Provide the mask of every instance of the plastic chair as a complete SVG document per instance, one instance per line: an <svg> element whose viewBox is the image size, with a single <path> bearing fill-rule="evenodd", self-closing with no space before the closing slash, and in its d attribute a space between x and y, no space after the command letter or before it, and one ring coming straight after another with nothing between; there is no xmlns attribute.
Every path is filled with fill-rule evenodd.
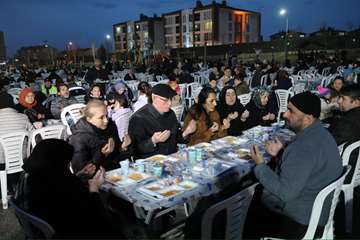
<svg viewBox="0 0 360 240"><path fill-rule="evenodd" d="M317 229L319 220L322 212L323 204L325 200L329 194L333 193L330 211L327 223L324 228L324 231L321 239L334 239L333 226L334 221L333 220L335 209L337 205L339 198L340 191L344 181L352 166L345 166L343 173L338 179L321 190L317 195L314 202L307 231L302 239L314 239L316 230Z"/></svg>
<svg viewBox="0 0 360 240"><path fill-rule="evenodd" d="M281 113L283 113L287 111L288 100L291 95L291 92L287 90L279 89L274 91L277 99L277 103L279 108L278 112L277 121L279 122L281 117Z"/></svg>
<svg viewBox="0 0 360 240"><path fill-rule="evenodd" d="M23 160L26 156L26 150L27 148L25 139L29 138L28 137L28 131L19 131L10 133L0 135L0 144L3 150L5 159L5 169L0 171L0 178L2 201L3 209L8 209L7 190L7 175L23 171L22 167L23 163Z"/></svg>
<svg viewBox="0 0 360 240"><path fill-rule="evenodd" d="M66 127L65 125L51 125L53 126L49 126L43 127L39 129L33 130L31 133L31 143L30 145L33 150L37 143L36 141L36 138L39 134L41 138L41 140L56 138L54 139L64 139L64 131Z"/></svg>
<svg viewBox="0 0 360 240"><path fill-rule="evenodd" d="M10 206L14 207L15 212L15 216L16 215L20 224L21 225L27 239L52 239L55 233L55 231L52 226L45 221L25 211L15 204L15 202L12 198L9 202L10 202Z"/></svg>
<svg viewBox="0 0 360 240"><path fill-rule="evenodd" d="M76 123L82 116L81 109L82 109L87 106L84 104L78 103L80 104L72 104L64 108L63 109L61 113L61 120L64 125L67 126L67 132L70 136L72 134L70 129L71 125ZM70 118L72 122L72 124L69 124L68 119L66 118Z"/></svg>
<svg viewBox="0 0 360 240"><path fill-rule="evenodd" d="M182 105L178 105L176 106L172 106L171 108L174 112L179 123L180 121L181 123L181 119L184 111L184 106Z"/></svg>
<svg viewBox="0 0 360 240"><path fill-rule="evenodd" d="M242 94L238 96L238 100L239 99L241 104L244 106L250 102L251 98L251 93L246 93L248 94Z"/></svg>
<svg viewBox="0 0 360 240"><path fill-rule="evenodd" d="M256 184L254 184L238 193L220 202L215 204L208 209L207 209L202 218L201 229L201 239L206 240L211 239L212 227L213 221L216 215L222 210L226 210L227 216L225 235L224 239L242 239L243 228L245 221L248 209L250 205L254 192Z"/></svg>
<svg viewBox="0 0 360 240"><path fill-rule="evenodd" d="M69 92L70 96L72 96L80 103L85 103L85 99L84 99L86 94L86 90L82 87L78 86L77 87L73 87L69 88Z"/></svg>
<svg viewBox="0 0 360 240"><path fill-rule="evenodd" d="M346 147L343 151L342 157L343 161L343 165L348 165L350 157L354 150L359 149L359 152L357 158L353 175L351 180L350 183L344 183L341 188L341 189L344 193L345 206L346 228L346 232L351 233L352 231L352 224L353 202L353 196L354 188L360 185L360 140L358 141L353 143Z"/></svg>

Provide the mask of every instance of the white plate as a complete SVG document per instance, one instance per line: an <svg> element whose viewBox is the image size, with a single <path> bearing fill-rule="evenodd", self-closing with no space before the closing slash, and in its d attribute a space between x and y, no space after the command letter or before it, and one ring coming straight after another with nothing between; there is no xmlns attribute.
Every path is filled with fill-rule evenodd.
<svg viewBox="0 0 360 240"><path fill-rule="evenodd" d="M180 194L184 192L184 188L181 187L176 185L175 185L168 187L157 192L165 198L168 198L173 197Z"/></svg>
<svg viewBox="0 0 360 240"><path fill-rule="evenodd" d="M188 180L184 180L186 181L183 181L177 184L181 187L187 190L189 190L193 189L198 186L198 183L193 182Z"/></svg>

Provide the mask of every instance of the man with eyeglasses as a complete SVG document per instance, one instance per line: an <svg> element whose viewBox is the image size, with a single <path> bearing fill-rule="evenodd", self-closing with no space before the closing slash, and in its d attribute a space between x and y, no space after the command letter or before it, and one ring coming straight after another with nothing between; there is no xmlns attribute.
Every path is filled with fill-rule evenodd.
<svg viewBox="0 0 360 240"><path fill-rule="evenodd" d="M171 89L171 87L165 84L157 84L152 88L151 103L147 104L134 113L129 122L129 129L128 131L134 147L134 156L136 159L149 157L158 154L171 154L177 151L177 143L184 143L188 135L196 131L196 122L192 121L184 131L181 131L181 127L177 119L175 114L171 109L171 100L177 93Z"/></svg>

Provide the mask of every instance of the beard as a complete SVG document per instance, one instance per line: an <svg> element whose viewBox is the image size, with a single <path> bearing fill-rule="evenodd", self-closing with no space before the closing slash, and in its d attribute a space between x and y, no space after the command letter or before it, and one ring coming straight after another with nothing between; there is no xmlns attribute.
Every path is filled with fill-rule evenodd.
<svg viewBox="0 0 360 240"><path fill-rule="evenodd" d="M286 118L285 120L285 127L295 132L296 133L300 132L302 130L302 126L301 126L297 124L290 124L288 120Z"/></svg>

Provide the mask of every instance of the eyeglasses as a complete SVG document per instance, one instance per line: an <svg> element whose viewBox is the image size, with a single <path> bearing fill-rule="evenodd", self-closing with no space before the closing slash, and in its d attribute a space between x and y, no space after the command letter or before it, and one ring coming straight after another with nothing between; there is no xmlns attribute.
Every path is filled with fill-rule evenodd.
<svg viewBox="0 0 360 240"><path fill-rule="evenodd" d="M171 99L166 98L159 96L157 96L159 99L166 103L171 103Z"/></svg>

